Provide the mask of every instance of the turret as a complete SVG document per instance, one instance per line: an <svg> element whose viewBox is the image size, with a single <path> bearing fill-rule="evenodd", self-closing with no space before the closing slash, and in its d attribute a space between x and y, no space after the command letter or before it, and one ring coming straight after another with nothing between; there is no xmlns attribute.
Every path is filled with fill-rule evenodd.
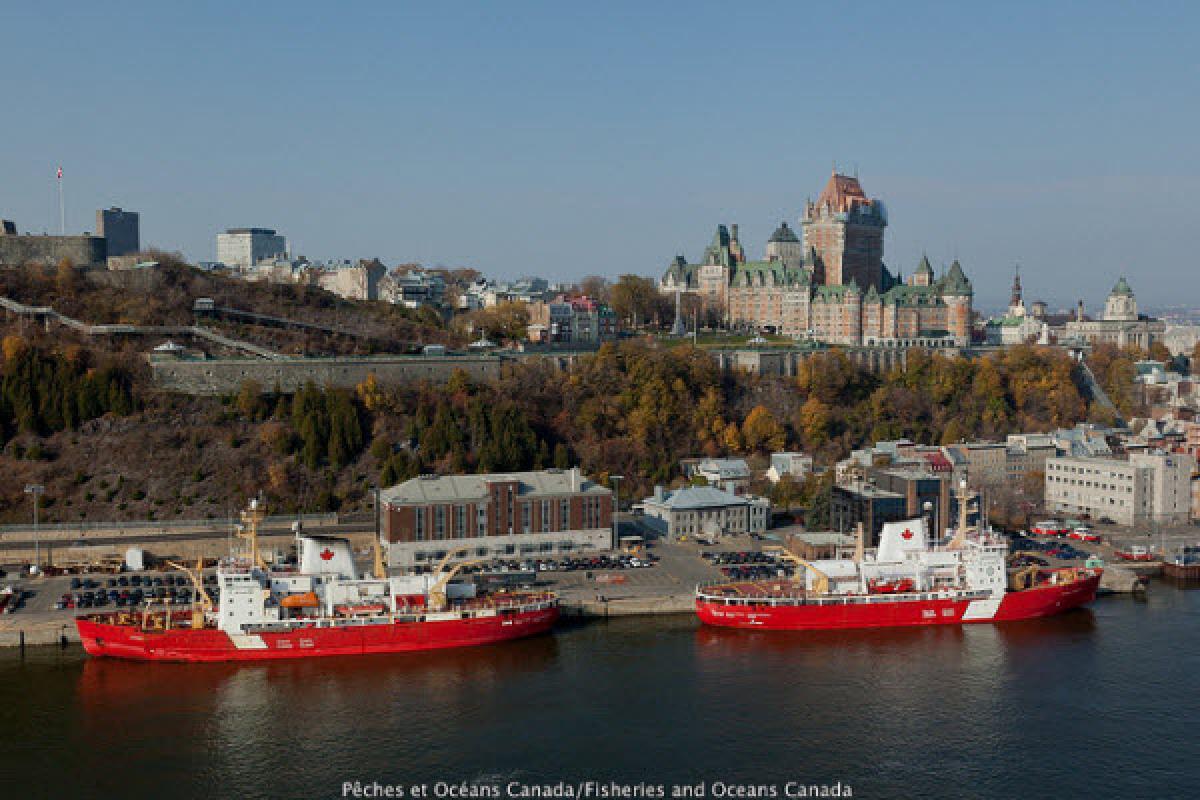
<svg viewBox="0 0 1200 800"><path fill-rule="evenodd" d="M973 289L970 282L966 277L957 258L941 282L940 290L948 311L947 318L947 328L954 339L961 345L970 344Z"/></svg>
<svg viewBox="0 0 1200 800"><path fill-rule="evenodd" d="M766 246L766 257L768 261L779 261L789 268L799 267L802 263L804 258L804 248L799 238L784 220L774 232L769 239Z"/></svg>
<svg viewBox="0 0 1200 800"><path fill-rule="evenodd" d="M911 285L916 286L931 286L934 281L934 272L927 256L924 254L919 264L911 279Z"/></svg>

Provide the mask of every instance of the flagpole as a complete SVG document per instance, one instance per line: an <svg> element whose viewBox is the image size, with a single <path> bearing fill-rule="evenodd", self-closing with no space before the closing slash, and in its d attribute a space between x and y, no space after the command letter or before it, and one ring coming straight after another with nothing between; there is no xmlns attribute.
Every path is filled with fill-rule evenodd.
<svg viewBox="0 0 1200 800"><path fill-rule="evenodd" d="M65 236L65 204L63 190L63 175L61 165L58 170L57 177L60 212L60 235Z"/></svg>

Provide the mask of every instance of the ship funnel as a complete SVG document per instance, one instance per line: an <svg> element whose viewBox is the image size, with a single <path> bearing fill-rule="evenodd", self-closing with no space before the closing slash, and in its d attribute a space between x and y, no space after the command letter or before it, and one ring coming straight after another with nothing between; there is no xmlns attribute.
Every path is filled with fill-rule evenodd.
<svg viewBox="0 0 1200 800"><path fill-rule="evenodd" d="M335 574L348 579L355 579L355 570L349 541L343 538L320 536L302 536L300 540L300 573L305 574Z"/></svg>
<svg viewBox="0 0 1200 800"><path fill-rule="evenodd" d="M909 520L885 523L882 530L876 558L877 563L899 563L905 561L908 554L927 550L928 536L924 518L915 518Z"/></svg>

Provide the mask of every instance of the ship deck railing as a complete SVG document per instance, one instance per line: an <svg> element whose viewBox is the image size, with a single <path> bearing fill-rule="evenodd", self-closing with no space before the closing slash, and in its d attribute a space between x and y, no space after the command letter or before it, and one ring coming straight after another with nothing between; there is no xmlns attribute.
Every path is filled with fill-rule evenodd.
<svg viewBox="0 0 1200 800"><path fill-rule="evenodd" d="M771 607L803 605L861 605L940 600L974 600L989 598L993 593L988 589L967 590L951 587L913 592L870 594L855 594L824 596L814 596L802 589L753 594L743 594L748 585L723 582L697 585L696 594L698 600L724 605L761 606ZM731 591L712 591L720 587Z"/></svg>
<svg viewBox="0 0 1200 800"><path fill-rule="evenodd" d="M403 608L394 613L386 612L376 614L335 617L302 617L245 624L244 633L256 633L306 628L319 628L423 622L431 616L437 619L464 619L508 613L516 614L544 610L557 605L558 597L554 593L546 592L517 598L489 598L492 602L469 605L452 605L441 611L434 611L420 607ZM191 609L171 609L172 623L170 627L146 627L143 623L143 610L97 612L80 616L92 622L142 628L145 632L156 633L186 628L191 629ZM163 612L151 609L151 615L161 618ZM211 621L204 628L212 628Z"/></svg>
<svg viewBox="0 0 1200 800"><path fill-rule="evenodd" d="M452 606L440 611L434 611L415 607L392 613L383 613L338 617L295 618L257 623L248 623L243 626L243 632L248 633L274 632L306 628L324 628L378 625L400 623L414 623L455 619L468 619L507 613L516 614L544 610L557 604L557 597L550 593L515 601L484 605L464 606Z"/></svg>

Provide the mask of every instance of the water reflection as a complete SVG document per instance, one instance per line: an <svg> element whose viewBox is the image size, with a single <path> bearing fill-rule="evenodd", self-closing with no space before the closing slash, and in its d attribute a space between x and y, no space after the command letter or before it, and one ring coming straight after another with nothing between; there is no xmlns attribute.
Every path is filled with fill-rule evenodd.
<svg viewBox="0 0 1200 800"><path fill-rule="evenodd" d="M853 779L857 796L954 797L1069 796L1134 797L1152 785L1164 796L1187 796L1194 757L1190 723L1200 712L1194 664L1200 663L1200 593L1161 589L1143 603L1108 597L1086 610L1023 623L938 628L782 633L705 628L689 617L615 620L560 629L556 634L492 647L404 655L236 665L142 664L52 657L0 666L0 706L18 712L9 746L0 752L0 774L30 776L43 797L334 797L345 779L427 781L498 775L524 780L583 779L760 782L797 778Z"/></svg>
<svg viewBox="0 0 1200 800"><path fill-rule="evenodd" d="M395 757L421 758L419 742L430 743L429 730L452 728L476 711L481 698L503 697L506 690L544 675L558 657L558 643L551 635L493 646L407 654L235 664L150 664L90 658L82 666L77 683L81 736L88 741L111 741L115 733L129 745L125 761L137 766L140 775L152 776L159 770L197 775L240 795L254 796L256 775L302 761L304 769L292 776L301 783L325 772L346 772L350 753L387 753L373 765L379 775ZM105 783L103 758L88 752L80 760L81 775L96 769ZM111 788L118 791L121 781L113 780ZM280 776L270 777L278 789Z"/></svg>

